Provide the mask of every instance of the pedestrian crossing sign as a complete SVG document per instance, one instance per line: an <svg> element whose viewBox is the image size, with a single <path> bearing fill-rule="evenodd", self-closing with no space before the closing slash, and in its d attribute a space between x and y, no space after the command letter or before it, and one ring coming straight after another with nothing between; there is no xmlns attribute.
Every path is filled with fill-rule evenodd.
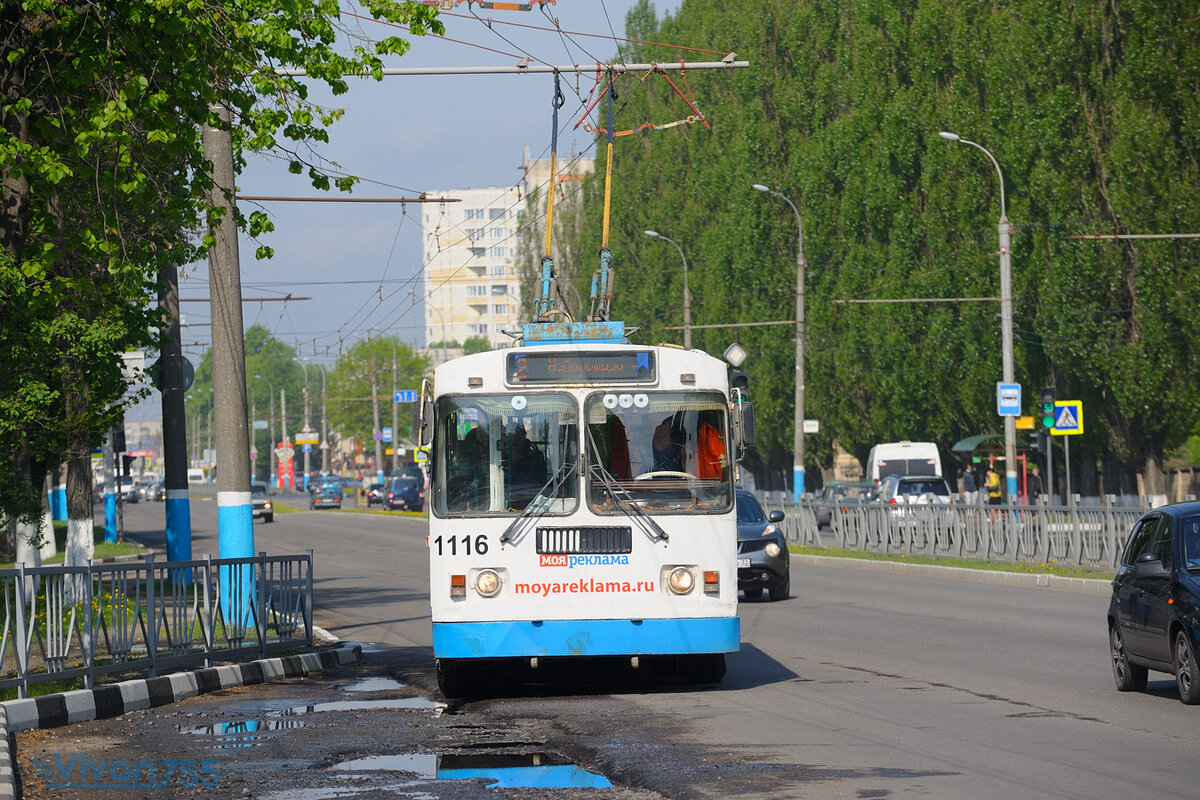
<svg viewBox="0 0 1200 800"><path fill-rule="evenodd" d="M1057 436L1082 434L1084 430L1082 407L1082 401L1076 400L1055 401L1055 422L1050 434Z"/></svg>

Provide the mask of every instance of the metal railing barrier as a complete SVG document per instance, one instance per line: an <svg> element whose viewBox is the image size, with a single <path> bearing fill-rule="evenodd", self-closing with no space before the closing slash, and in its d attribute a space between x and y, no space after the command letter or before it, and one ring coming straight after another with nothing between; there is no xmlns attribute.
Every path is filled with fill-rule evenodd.
<svg viewBox="0 0 1200 800"><path fill-rule="evenodd" d="M830 504L804 500L798 504L782 499L763 500L764 509L784 511L783 531L789 542L802 546L827 546L873 553L944 556L1022 564L1051 564L1100 568L1116 568L1126 538L1145 508L1113 506L992 505L955 503L859 504ZM826 527L818 526L818 519L827 520Z"/></svg>
<svg viewBox="0 0 1200 800"><path fill-rule="evenodd" d="M16 567L0 570L0 591L3 595L4 621L0 637L0 689L16 688L18 697L26 697L32 684L83 679L86 688L92 688L97 678L112 673L146 672L152 678L164 671L213 666L214 659L263 658L271 651L312 645L313 550L305 554L222 559L156 562L152 555L140 562L75 566Z"/></svg>

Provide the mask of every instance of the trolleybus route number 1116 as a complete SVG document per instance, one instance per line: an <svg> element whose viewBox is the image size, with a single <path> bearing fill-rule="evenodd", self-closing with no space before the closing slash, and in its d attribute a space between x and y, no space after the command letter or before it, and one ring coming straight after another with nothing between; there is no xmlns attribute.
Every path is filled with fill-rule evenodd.
<svg viewBox="0 0 1200 800"><path fill-rule="evenodd" d="M445 538L445 545L451 556L457 556L458 543L461 542L465 555L470 556L473 548L475 555L484 555L490 550L486 534L478 534L472 539L468 534L457 537L450 536ZM437 549L437 555L441 556L445 554L443 548L443 537L439 536L432 540Z"/></svg>

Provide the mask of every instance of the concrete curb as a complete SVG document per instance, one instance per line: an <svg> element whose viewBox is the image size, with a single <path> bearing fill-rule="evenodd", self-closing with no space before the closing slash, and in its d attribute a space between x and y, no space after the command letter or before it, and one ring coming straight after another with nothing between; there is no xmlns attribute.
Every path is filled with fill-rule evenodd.
<svg viewBox="0 0 1200 800"><path fill-rule="evenodd" d="M792 553L791 558L793 563L815 566L830 566L887 572L914 574L957 580L1030 588L1045 588L1091 594L1108 595L1112 592L1111 580L1076 578L1046 574L1021 573L920 564L913 564L894 561L818 556Z"/></svg>
<svg viewBox="0 0 1200 800"><path fill-rule="evenodd" d="M17 798L14 757L11 735L20 732L118 716L130 711L152 708L216 690L306 676L310 673L357 663L361 658L361 645L354 644L323 651L260 660L124 682L45 696L0 702L0 731L4 736L4 746L0 758L0 800L13 800Z"/></svg>

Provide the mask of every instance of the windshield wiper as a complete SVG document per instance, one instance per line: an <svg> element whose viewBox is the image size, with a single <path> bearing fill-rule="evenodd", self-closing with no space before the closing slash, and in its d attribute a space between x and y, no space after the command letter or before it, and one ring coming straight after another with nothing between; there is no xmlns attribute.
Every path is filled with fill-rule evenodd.
<svg viewBox="0 0 1200 800"><path fill-rule="evenodd" d="M588 437L595 460L589 471L599 477L599 482L604 488L609 497L626 516L654 542L669 540L669 536L630 496L626 490L616 484L616 479L602 465L598 447L589 427Z"/></svg>
<svg viewBox="0 0 1200 800"><path fill-rule="evenodd" d="M518 517L514 519L502 534L499 540L502 545L515 541L518 536L523 533L527 523L534 518L536 512L543 512L549 500L554 498L565 483L578 467L580 457L577 455L575 461L564 461L560 467L538 491L534 497L522 511Z"/></svg>

